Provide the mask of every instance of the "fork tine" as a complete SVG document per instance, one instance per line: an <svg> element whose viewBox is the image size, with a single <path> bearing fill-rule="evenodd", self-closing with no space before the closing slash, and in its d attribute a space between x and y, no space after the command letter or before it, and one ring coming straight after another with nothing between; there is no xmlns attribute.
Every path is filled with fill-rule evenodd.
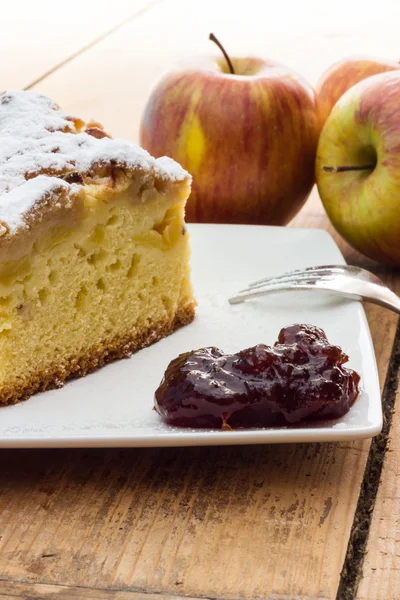
<svg viewBox="0 0 400 600"><path fill-rule="evenodd" d="M319 266L290 272L279 276L266 278L252 283L248 287L235 296L228 299L231 304L241 303L249 299L280 291L301 290L315 290L333 293L346 298L369 301L389 309L400 315L400 298L392 291L375 275L359 267L348 265L334 265L330 266Z"/></svg>
<svg viewBox="0 0 400 600"><path fill-rule="evenodd" d="M265 285L255 289L251 288L238 293L237 295L229 298L229 304L237 304L249 299L263 296L271 293L288 290L311 289L316 289L316 283L322 279L316 277L311 279L301 281L295 280Z"/></svg>
<svg viewBox="0 0 400 600"><path fill-rule="evenodd" d="M324 275L319 272L310 272L300 271L298 272L293 272L277 277L266 278L265 280L261 280L257 283L255 282L251 283L248 287L240 290L239 293L249 292L257 289L272 286L278 284L284 284L286 285L309 281L313 282L317 280L321 281L329 281L333 279L333 274L328 274Z"/></svg>
<svg viewBox="0 0 400 600"><path fill-rule="evenodd" d="M313 273L322 275L325 271L328 274L337 273L341 273L346 272L346 265L329 265L323 266L310 267L302 269L295 270L279 275L265 278L257 280L249 284L248 288L254 288L269 282L285 280L286 278L297 275L300 276Z"/></svg>

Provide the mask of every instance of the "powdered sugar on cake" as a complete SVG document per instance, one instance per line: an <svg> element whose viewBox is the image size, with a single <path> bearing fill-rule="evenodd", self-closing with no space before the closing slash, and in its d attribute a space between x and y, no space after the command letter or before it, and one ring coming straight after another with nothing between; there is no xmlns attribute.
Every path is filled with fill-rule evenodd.
<svg viewBox="0 0 400 600"><path fill-rule="evenodd" d="M32 207L38 199L42 199L48 197L56 198L59 193L63 190L67 192L77 188L76 184L71 185L60 179L43 175L39 175L27 181L22 185L18 186L5 193L0 196L0 236L8 231L12 233L24 225L23 217ZM57 200L52 201L57 202Z"/></svg>
<svg viewBox="0 0 400 600"><path fill-rule="evenodd" d="M5 228L12 233L25 224L24 215L31 210L44 195L53 193L61 187L73 191L77 184L69 184L61 178L69 173L90 174L91 170L110 164L123 167L129 170L140 170L164 179L180 181L189 176L174 160L164 157L156 160L140 147L128 141L106 137L99 139L85 132L85 124L60 110L54 102L46 97L31 91L0 93L0 222L1 220L0 235Z"/></svg>

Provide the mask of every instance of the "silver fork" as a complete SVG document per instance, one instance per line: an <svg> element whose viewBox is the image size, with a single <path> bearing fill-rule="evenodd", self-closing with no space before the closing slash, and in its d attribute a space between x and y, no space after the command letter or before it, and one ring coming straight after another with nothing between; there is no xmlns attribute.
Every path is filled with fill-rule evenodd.
<svg viewBox="0 0 400 600"><path fill-rule="evenodd" d="M305 268L286 273L278 276L261 279L252 283L228 301L232 304L237 304L249 299L258 297L273 293L285 291L310 290L325 291L349 298L368 301L385 307L400 314L400 298L392 291L375 275L358 267L347 265L328 265Z"/></svg>

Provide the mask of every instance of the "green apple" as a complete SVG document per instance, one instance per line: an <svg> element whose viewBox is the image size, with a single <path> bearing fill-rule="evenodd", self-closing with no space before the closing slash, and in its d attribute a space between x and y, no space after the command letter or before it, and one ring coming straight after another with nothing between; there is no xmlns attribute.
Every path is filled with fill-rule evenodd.
<svg viewBox="0 0 400 600"><path fill-rule="evenodd" d="M140 144L156 157L167 155L181 163L193 176L192 192L187 205L187 221L202 222L269 224L281 225L288 222L303 205L314 183L315 154L320 129L315 93L309 84L291 70L276 63L258 58L231 58L231 69L225 58L207 58L190 61L167 74L160 80L151 93L141 123Z"/></svg>
<svg viewBox="0 0 400 600"><path fill-rule="evenodd" d="M393 61L377 59L365 57L350 57L342 60L331 66L322 76L317 85L316 89L322 123L324 123L329 115L333 107L339 99L346 91L359 82L373 75L394 70L400 70L400 63Z"/></svg>
<svg viewBox="0 0 400 600"><path fill-rule="evenodd" d="M316 164L316 179L320 196L328 215L338 232L355 248L371 258L387 264L400 266L400 71L394 71L373 76L357 84L345 93L334 107L322 130L318 146Z"/></svg>

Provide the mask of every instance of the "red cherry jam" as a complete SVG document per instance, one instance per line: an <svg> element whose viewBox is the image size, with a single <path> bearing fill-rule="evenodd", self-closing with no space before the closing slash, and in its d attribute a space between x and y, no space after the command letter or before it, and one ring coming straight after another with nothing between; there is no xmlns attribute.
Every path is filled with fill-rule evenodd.
<svg viewBox="0 0 400 600"><path fill-rule="evenodd" d="M343 366L349 359L340 347L329 344L324 331L316 326L295 324L281 330L277 341L272 347L260 344L233 354L227 354L214 347L207 347L180 355L169 364L162 381L155 394L155 408L166 421L177 426L195 427L230 428L261 426L279 426L320 419L336 419L347 413L358 396L360 376L355 372Z"/></svg>

